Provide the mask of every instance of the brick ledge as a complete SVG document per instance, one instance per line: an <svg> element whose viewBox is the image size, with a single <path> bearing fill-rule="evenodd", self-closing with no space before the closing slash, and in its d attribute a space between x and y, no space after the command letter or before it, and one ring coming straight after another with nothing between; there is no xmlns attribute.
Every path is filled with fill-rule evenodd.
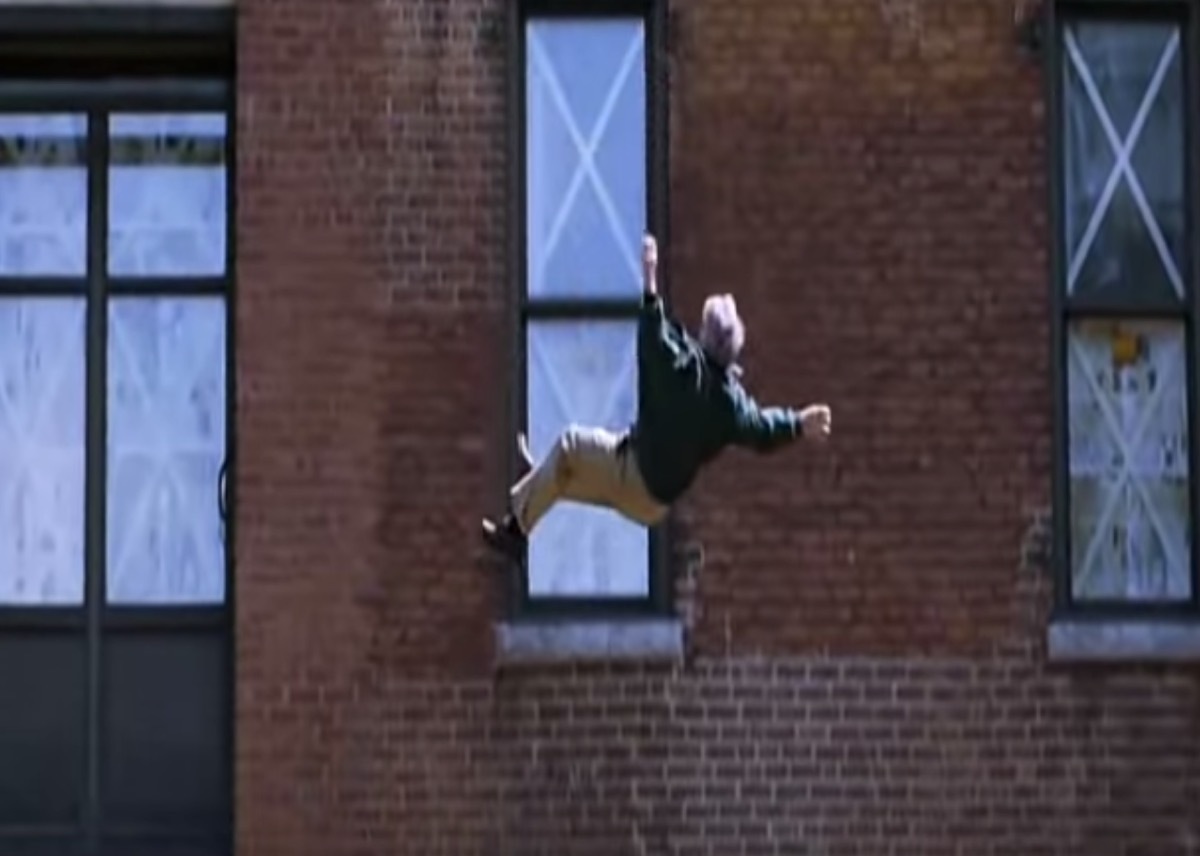
<svg viewBox="0 0 1200 856"><path fill-rule="evenodd" d="M1058 619L1049 624L1047 635L1048 658L1054 662L1200 662L1200 621L1173 620L1072 620Z"/></svg>
<svg viewBox="0 0 1200 856"><path fill-rule="evenodd" d="M495 637L497 657L500 665L532 664L571 661L601 661L624 660L653 661L679 661L684 655L683 625L681 620L660 618L592 619L572 619L534 620L496 624Z"/></svg>

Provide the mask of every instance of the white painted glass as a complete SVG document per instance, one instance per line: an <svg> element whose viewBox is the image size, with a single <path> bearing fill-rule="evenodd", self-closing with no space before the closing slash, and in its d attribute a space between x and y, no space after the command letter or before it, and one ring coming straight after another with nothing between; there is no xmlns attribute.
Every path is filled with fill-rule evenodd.
<svg viewBox="0 0 1200 856"><path fill-rule="evenodd" d="M1186 335L1181 322L1078 321L1069 328L1068 357L1071 538L1072 585L1075 598L1144 601L1180 601L1191 597L1191 538L1189 485Z"/></svg>
<svg viewBox="0 0 1200 856"><path fill-rule="evenodd" d="M1187 267L1186 230L1185 110L1183 60L1179 26L1171 23L1090 21L1074 24L1064 32L1065 232L1068 294L1140 294L1168 300L1182 299Z"/></svg>
<svg viewBox="0 0 1200 856"><path fill-rule="evenodd" d="M534 19L526 24L526 100L527 254L528 294L534 298L637 297L641 287L638 255L646 221L646 89L643 22L639 19L556 19Z"/></svg>
<svg viewBox="0 0 1200 856"><path fill-rule="evenodd" d="M85 152L88 119L80 115L29 114L0 114L0 276L83 276L86 272L87 177Z"/></svg>
<svg viewBox="0 0 1200 856"><path fill-rule="evenodd" d="M111 300L109 316L107 590L109 602L143 604L205 604L222 602L225 596L224 544L219 512L219 472L226 453L226 318L223 298L120 298Z"/></svg>
<svg viewBox="0 0 1200 856"><path fill-rule="evenodd" d="M219 114L120 114L110 118L109 217L109 273L117 277L191 277L224 275L226 268L227 217L226 205L226 116Z"/></svg>
<svg viewBox="0 0 1200 856"><path fill-rule="evenodd" d="M80 605L84 594L85 306L83 298L0 298L0 605Z"/></svg>

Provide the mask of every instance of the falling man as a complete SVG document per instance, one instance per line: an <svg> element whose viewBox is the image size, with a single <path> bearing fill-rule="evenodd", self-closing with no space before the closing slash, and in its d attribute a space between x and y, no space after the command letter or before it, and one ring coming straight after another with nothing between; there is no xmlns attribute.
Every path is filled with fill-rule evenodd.
<svg viewBox="0 0 1200 856"><path fill-rule="evenodd" d="M611 509L646 527L656 525L694 482L701 469L730 444L767 454L801 437L817 442L825 441L831 434L831 409L825 404L812 404L798 410L787 407L761 407L744 389L737 361L745 341L745 330L731 294L710 295L705 301L699 328L694 338L667 313L657 289L657 244L649 235L643 242L644 291L637 333L638 385L637 417L633 424L619 434L597 426L570 425L560 434L543 460L534 467L523 437L519 439L525 474L510 490L509 510L501 520L483 519L483 538L490 548L516 563L523 559L528 536L557 502L565 500Z"/></svg>

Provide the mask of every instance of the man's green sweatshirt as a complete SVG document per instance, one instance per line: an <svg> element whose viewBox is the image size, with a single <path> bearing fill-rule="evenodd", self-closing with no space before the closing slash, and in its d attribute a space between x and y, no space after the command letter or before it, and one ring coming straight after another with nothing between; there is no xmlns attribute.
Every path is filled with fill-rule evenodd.
<svg viewBox="0 0 1200 856"><path fill-rule="evenodd" d="M637 346L639 376L638 417L630 435L641 475L650 493L660 502L668 506L686 491L702 468L730 444L768 453L794 440L801 434L802 426L797 411L783 407L761 408L742 386L736 372L714 362L678 322L668 316L660 297L646 294L640 315Z"/></svg>

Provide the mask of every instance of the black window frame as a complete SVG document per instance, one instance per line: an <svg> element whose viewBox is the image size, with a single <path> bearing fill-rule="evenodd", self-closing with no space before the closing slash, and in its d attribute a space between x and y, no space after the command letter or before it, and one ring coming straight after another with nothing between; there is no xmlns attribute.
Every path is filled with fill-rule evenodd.
<svg viewBox="0 0 1200 856"><path fill-rule="evenodd" d="M233 7L82 6L0 7L0 112L84 113L89 117L85 147L87 174L87 261L85 273L71 277L0 277L0 297L85 297L84 591L82 603L67 605L0 604L0 644L7 634L79 635L86 650L86 710L81 714L85 756L80 782L81 814L76 824L0 829L0 850L11 844L20 852L72 852L90 856L122 848L197 846L215 853L233 853L235 752L234 693L235 562L236 442L236 197L237 175L236 22ZM108 314L114 297L223 297L225 318L225 456L216 493L224 536L224 598L221 604L111 604L107 602L107 464ZM167 825L117 821L104 823L106 747L103 718L105 695L103 645L118 634L122 640L152 634L210 635L223 653L223 741L229 755L221 760L223 817L217 826L182 829ZM126 112L183 112L211 111L225 114L226 228L225 273L216 277L151 278L110 276L107 270L109 115Z"/></svg>
<svg viewBox="0 0 1200 856"><path fill-rule="evenodd" d="M507 307L513 374L509 385L507 431L504 438L506 480L504 496L521 468L514 437L527 426L527 331L531 321L634 320L638 314L642 299L529 299L527 292L526 249L526 146L525 25L530 19L559 17L595 19L641 17L645 27L644 71L646 84L646 206L648 226L663 246L668 240L668 211L667 0L513 0L507 8L507 73L508 247L509 281ZM674 516L669 514L665 521L649 530L648 594L637 597L534 597L529 594L527 561L513 577L509 600L510 613L517 617L665 615L672 612L669 551ZM659 288L664 297L670 296L669 267L665 252L660 252Z"/></svg>
<svg viewBox="0 0 1200 856"><path fill-rule="evenodd" d="M1200 11L1195 0L1046 0L1041 10L1043 76L1047 109L1046 150L1050 168L1049 191L1051 342L1053 408L1051 550L1053 577L1052 619L1173 621L1182 619L1200 621L1200 553L1195 542L1199 495L1200 438L1196 436L1197 403L1200 399L1197 323L1200 318L1200 235L1196 207L1200 197L1200 154L1194 150L1198 141L1200 81ZM1184 324L1188 431L1189 500L1191 515L1191 595L1187 601L1169 602L1122 599L1076 598L1073 589L1070 534L1071 530L1068 362L1068 332L1071 321L1076 319L1175 320ZM1181 276L1186 292L1174 307L1152 298L1068 296L1065 285L1069 255L1064 230L1066 205L1065 62L1064 33L1076 21L1129 22L1152 21L1176 23L1180 29L1180 59L1183 68L1185 205L1184 236L1189 252Z"/></svg>

